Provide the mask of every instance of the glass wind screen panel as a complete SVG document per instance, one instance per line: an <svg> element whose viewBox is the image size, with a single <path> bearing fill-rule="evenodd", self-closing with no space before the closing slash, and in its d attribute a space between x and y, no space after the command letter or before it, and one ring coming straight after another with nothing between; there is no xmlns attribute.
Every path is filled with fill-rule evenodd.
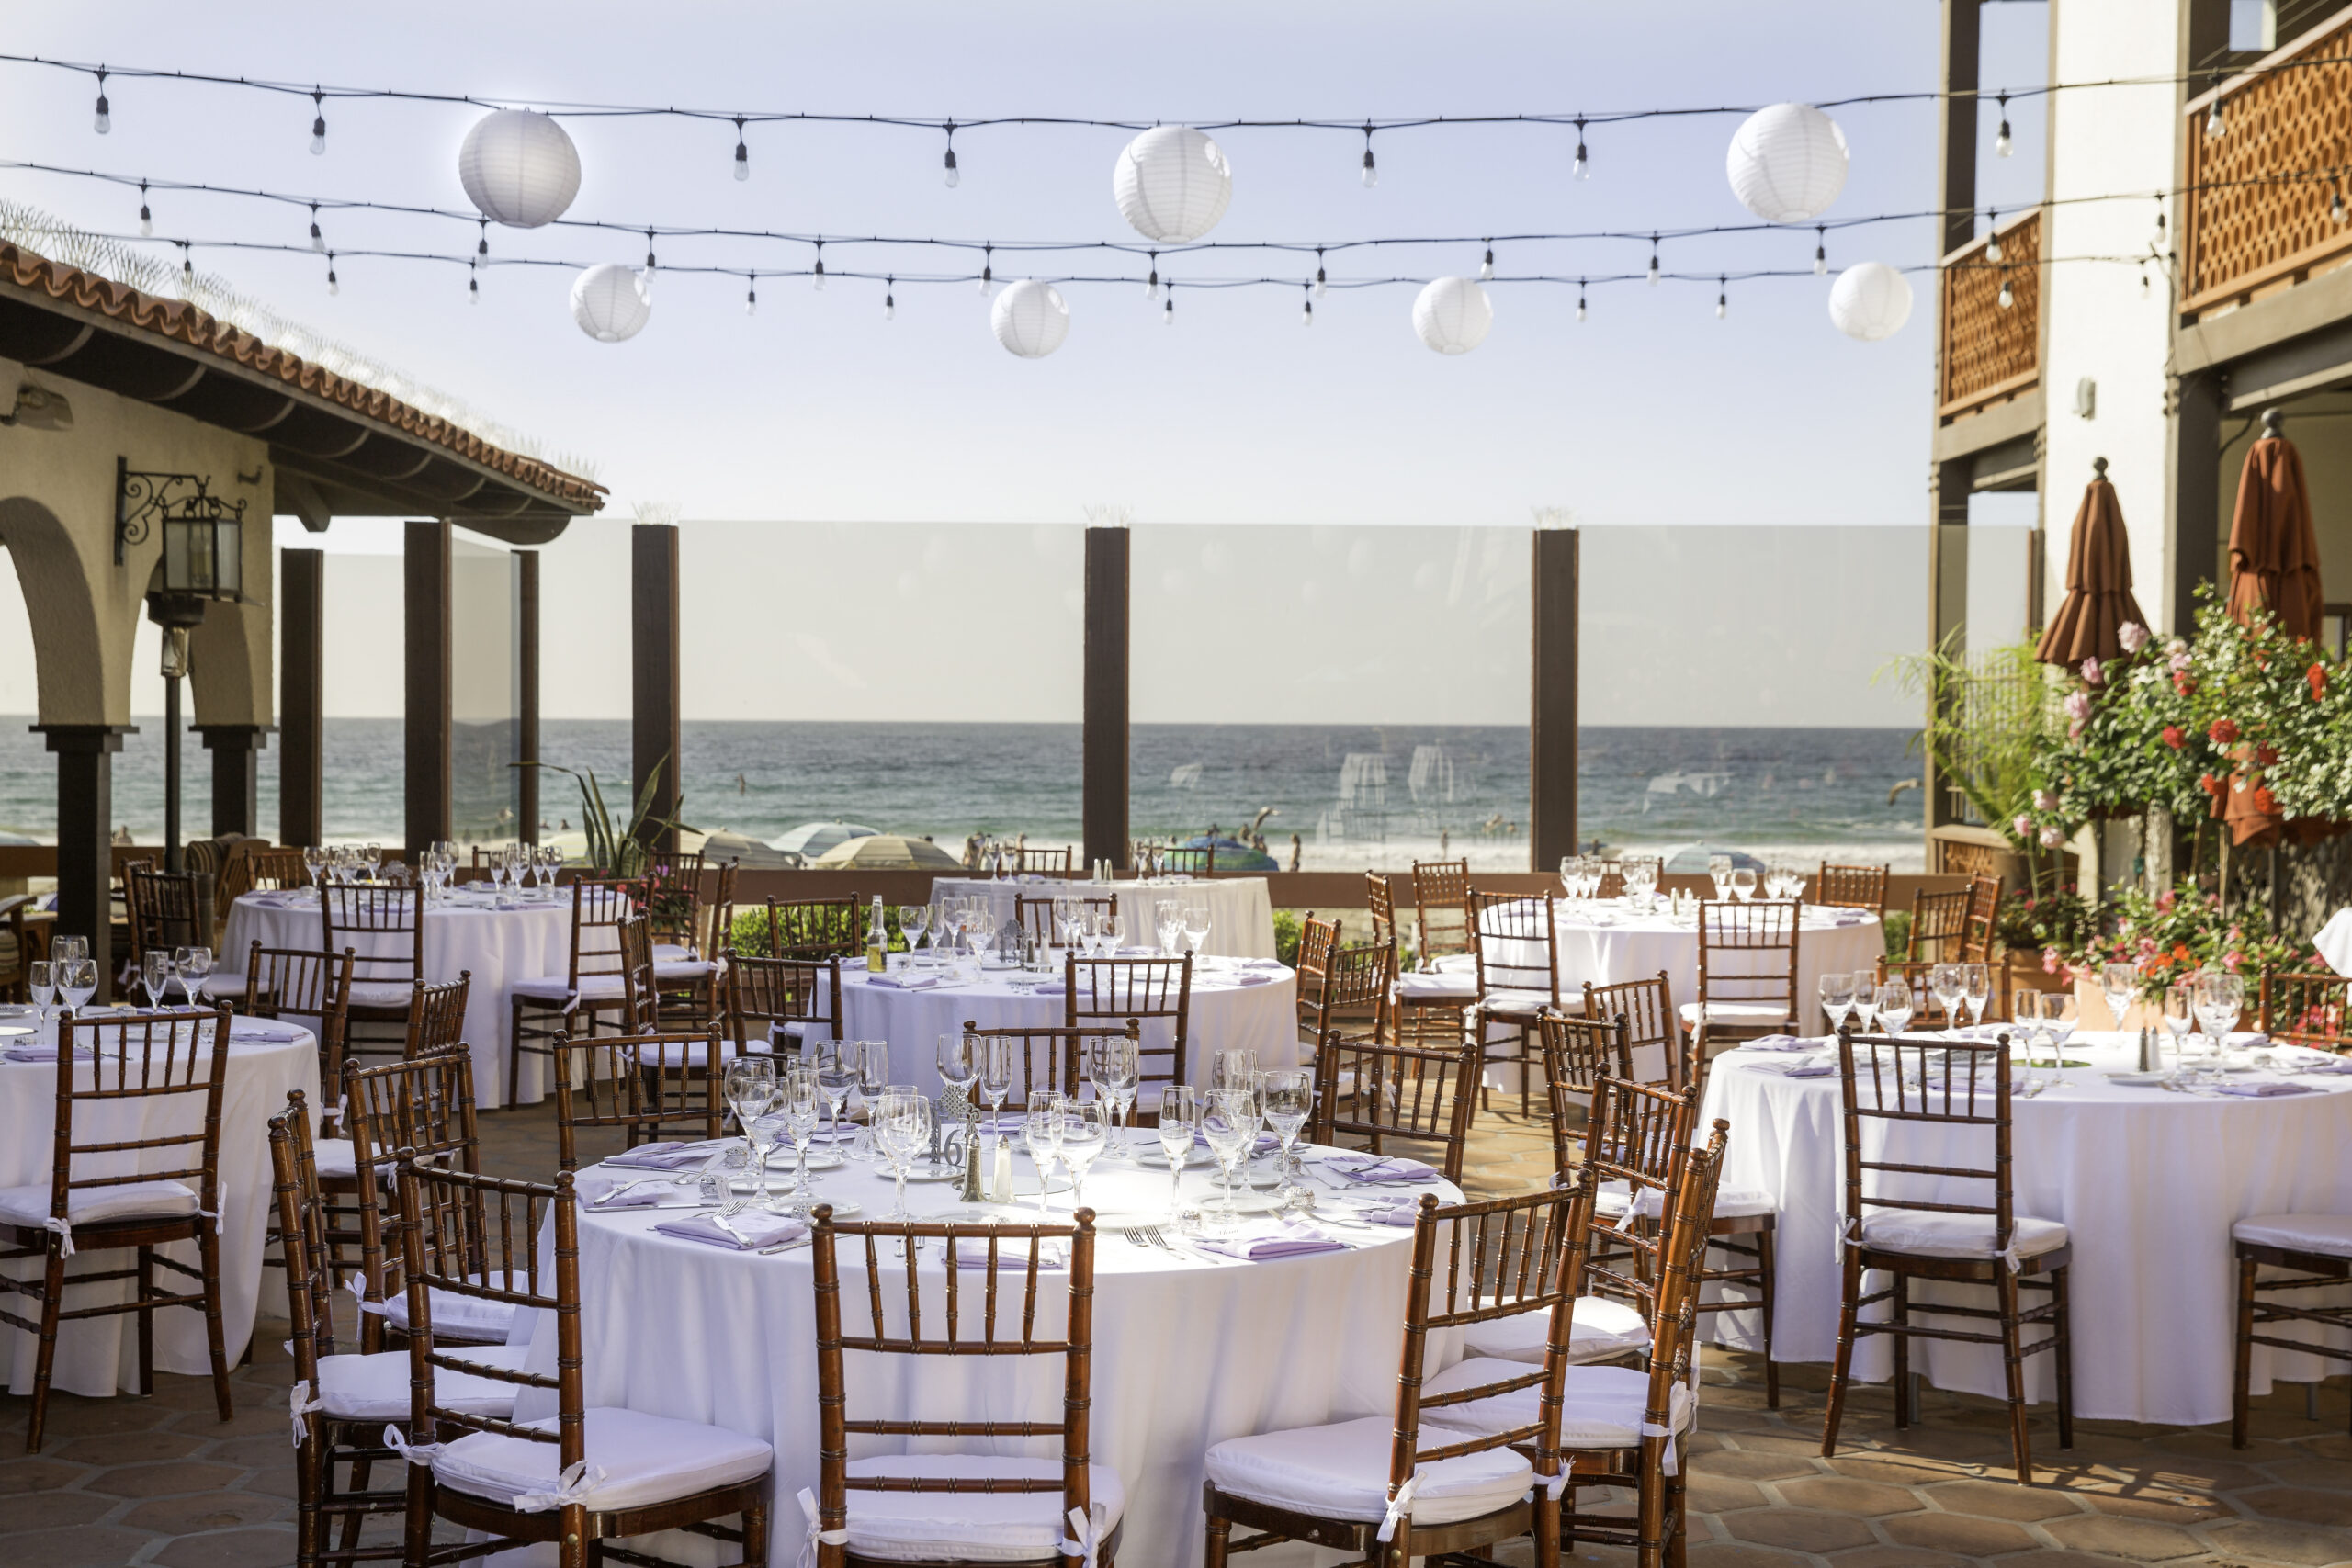
<svg viewBox="0 0 2352 1568"><path fill-rule="evenodd" d="M520 838L518 779L512 764L517 758L520 709L518 564L512 551L460 536L453 537L451 558L451 787L453 840L460 845L505 843Z"/></svg>
<svg viewBox="0 0 2352 1568"><path fill-rule="evenodd" d="M1799 866L1840 858L1921 870L1919 760L1910 749L1919 705L1888 665L1924 648L1928 529L1921 527L1762 526L1595 527L1582 530L1580 840L1647 852L1705 843Z"/></svg>
<svg viewBox="0 0 2352 1568"><path fill-rule="evenodd" d="M404 559L398 554L330 553L325 556L322 601L322 834L327 842L370 841L397 846L405 840L403 715L405 707ZM264 830L275 836L276 818L265 818Z"/></svg>
<svg viewBox="0 0 2352 1568"><path fill-rule="evenodd" d="M1526 528L1264 525L1138 526L1131 541L1131 833L1136 840L1215 853L1217 869L1403 869L1418 859L1466 857L1477 867L1526 869L1531 541Z"/></svg>
<svg viewBox="0 0 2352 1568"><path fill-rule="evenodd" d="M832 844L831 822L920 840L957 860L979 833L1049 849L1079 845L1084 540L1080 525L682 523L683 819L749 867ZM627 725L550 719L542 728L542 754L550 761L597 768L610 804L627 789ZM543 785L542 816L578 821L577 790L558 775Z"/></svg>

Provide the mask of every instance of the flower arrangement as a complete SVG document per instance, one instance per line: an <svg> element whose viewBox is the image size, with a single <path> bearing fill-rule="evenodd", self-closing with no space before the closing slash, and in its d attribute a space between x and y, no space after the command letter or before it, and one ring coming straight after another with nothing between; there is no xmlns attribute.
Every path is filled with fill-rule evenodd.
<svg viewBox="0 0 2352 1568"><path fill-rule="evenodd" d="M2266 913L2256 905L2224 913L2219 897L2187 886L2153 895L2137 886L2119 890L2108 906L2109 930L2093 928L2075 953L2062 955L2076 978L2094 976L2107 964L2131 964L2139 971L2138 994L2143 1000L2160 1001L2167 987L2209 967L2256 976L2266 970L2310 967L2318 962L2309 943L2289 940L2272 931ZM2053 968L2049 957L2054 947L2045 950L2045 968Z"/></svg>
<svg viewBox="0 0 2352 1568"><path fill-rule="evenodd" d="M2053 892L2038 893L2029 888L2006 893L1996 912L1996 937L2005 948L2020 952L2041 951L2042 969L2055 975L2072 960L2077 960L2098 933L2098 911L2094 902L2070 883Z"/></svg>

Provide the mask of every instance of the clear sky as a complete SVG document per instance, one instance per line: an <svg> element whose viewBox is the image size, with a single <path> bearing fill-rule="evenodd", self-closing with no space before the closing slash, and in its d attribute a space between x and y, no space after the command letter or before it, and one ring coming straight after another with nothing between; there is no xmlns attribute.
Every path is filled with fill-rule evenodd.
<svg viewBox="0 0 2352 1568"><path fill-rule="evenodd" d="M1180 291L1172 331L1136 284L1071 284L1069 343L1042 362L1005 354L971 285L899 284L897 320L882 321L880 283L768 278L748 320L741 280L664 275L647 331L625 345L594 344L568 318L569 270L493 266L469 310L462 267L345 257L331 299L322 257L198 251L197 265L565 451L590 455L622 521L637 500L675 502L691 520L1077 524L1088 502L1122 502L1143 523L1526 525L1531 506L1566 506L1587 525L1923 524L1933 281L1919 274L1911 323L1889 343L1856 344L1829 325L1824 279L1733 283L1727 319L1715 320L1716 272L1808 265L1815 235L1804 231L1668 243L1665 265L1706 280L1595 287L1581 325L1573 288L1497 284L1493 333L1468 356L1432 355L1410 332L1411 286L1334 291L1302 330L1298 288ZM969 117L1023 113L1167 119L1558 112L1829 99L1933 87L1938 56L1934 0L1646 0L1642 4L939 5L456 5L416 0L392 10L261 4L20 7L6 47L61 58L510 97ZM731 126L610 118L569 121L585 168L574 218L983 239L1133 239L1109 197L1120 130L1023 127L959 133L960 187L944 186L937 132L882 128L753 127L750 181L731 179ZM1746 221L1723 172L1732 117L1592 127L1590 181L1567 177L1574 132L1555 127L1450 128L1382 134L1376 190L1358 182L1359 134L1248 130L1218 133L1235 172L1233 203L1213 238L1308 240L1600 229L1639 231ZM474 109L330 100L327 155L308 155L308 101L117 78L111 136L92 133L88 78L0 65L0 126L8 157L140 175L464 208L455 153ZM1919 210L1933 201L1934 109L1917 103L1838 108L1853 163L1832 218ZM158 236L304 240L307 213L226 197L154 193ZM548 563L571 604L619 615L617 521L579 525ZM0 192L106 232L132 231L136 192L6 170ZM2045 7L1987 7L1987 87L2040 79ZM325 216L330 244L465 251L471 225L356 213ZM492 256L641 263L643 239L574 231L492 231ZM1643 243L1498 246L1499 272L1638 273ZM1920 219L1831 233L1830 263L1931 264L1932 226ZM1985 165L1987 201L2030 201L2042 172L2037 103L2012 105L2017 157ZM1475 271L1476 243L1335 257L1333 278ZM807 247L667 238L663 263L805 267ZM744 527L724 571L786 596L825 590ZM1171 262L1174 277L1303 276L1313 263L1246 254ZM832 245L828 265L934 271L937 254ZM593 627L550 620L549 670L598 661ZM1291 629L1310 639L1345 634L1345 605L1298 605ZM1798 560L1756 584L1760 596L1800 595L1815 577ZM596 694L550 689L550 708L587 711ZM1141 274L1143 264L1103 258L1081 269Z"/></svg>

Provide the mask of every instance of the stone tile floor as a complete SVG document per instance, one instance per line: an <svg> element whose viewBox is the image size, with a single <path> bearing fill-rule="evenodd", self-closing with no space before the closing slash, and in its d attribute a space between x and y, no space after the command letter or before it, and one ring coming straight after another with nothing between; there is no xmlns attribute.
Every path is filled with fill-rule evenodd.
<svg viewBox="0 0 2352 1568"><path fill-rule="evenodd" d="M2009 1479L2005 1412L1995 1402L1928 1391L1924 1424L1896 1432L1886 1389L1862 1389L1850 1403L1840 1455L1821 1460L1817 1439L1826 1368L1783 1366L1783 1409L1766 1411L1756 1357L1711 1351L1702 1430L1690 1444L1692 1568L1950 1568L1987 1562L2015 1568L2157 1562L2178 1568L2318 1568L2352 1562L2352 1380L2338 1377L2320 1388L2317 1421L2306 1419L2301 1388L2285 1388L2260 1404L2254 1447L2232 1450L2225 1427L2166 1428L2078 1422L2075 1450L2059 1453L2050 1414L2036 1413L2034 1484L2021 1487ZM252 1363L235 1374L236 1419L224 1427L212 1416L207 1380L159 1375L154 1399L55 1397L45 1452L20 1455L29 1401L0 1395L0 1563L53 1568L149 1563L173 1568L270 1568L293 1561L292 1465L285 1410L288 1370L280 1325L263 1325ZM1524 1189L1548 1173L1549 1136L1498 1109L1479 1119L1469 1185L1485 1193ZM484 1116L485 1166L500 1174L542 1176L556 1165L552 1108ZM1630 1552L1577 1547L1576 1562L1630 1564Z"/></svg>

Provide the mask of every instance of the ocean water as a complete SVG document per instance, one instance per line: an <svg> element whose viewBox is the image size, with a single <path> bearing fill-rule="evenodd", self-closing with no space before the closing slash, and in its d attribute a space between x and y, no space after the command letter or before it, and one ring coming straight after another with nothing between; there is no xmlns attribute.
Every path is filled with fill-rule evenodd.
<svg viewBox="0 0 2352 1568"><path fill-rule="evenodd" d="M1445 851L1493 870L1526 867L1528 739L1524 727L1137 725L1131 733L1130 824L1138 837L1259 828L1284 864L1295 833L1304 869L1402 866ZM1078 725L709 722L684 726L684 821L770 840L803 821L842 819L892 832L930 835L954 850L968 833L1025 834L1032 842L1076 843L1080 830ZM1579 838L1620 847L1658 847L1702 840L1800 863L1833 854L1920 867L1917 794L1889 795L1921 771L1905 729L1590 728L1581 735ZM395 841L401 836L401 727L399 719L329 718L326 728L325 827L330 839ZM0 829L51 842L55 824L55 765L24 719L0 719ZM596 774L616 816L627 809L629 729L625 721L547 721L541 734L546 761ZM145 718L116 760L113 818L143 843L161 840L163 809L161 722ZM193 736L183 738L184 829L197 836L209 829L210 759ZM577 829L582 809L573 781L550 773L541 783L541 815L550 828ZM260 830L276 835L277 750L263 752ZM479 801L496 787L496 771L476 769L460 795ZM503 837L492 800L475 808L482 837Z"/></svg>

